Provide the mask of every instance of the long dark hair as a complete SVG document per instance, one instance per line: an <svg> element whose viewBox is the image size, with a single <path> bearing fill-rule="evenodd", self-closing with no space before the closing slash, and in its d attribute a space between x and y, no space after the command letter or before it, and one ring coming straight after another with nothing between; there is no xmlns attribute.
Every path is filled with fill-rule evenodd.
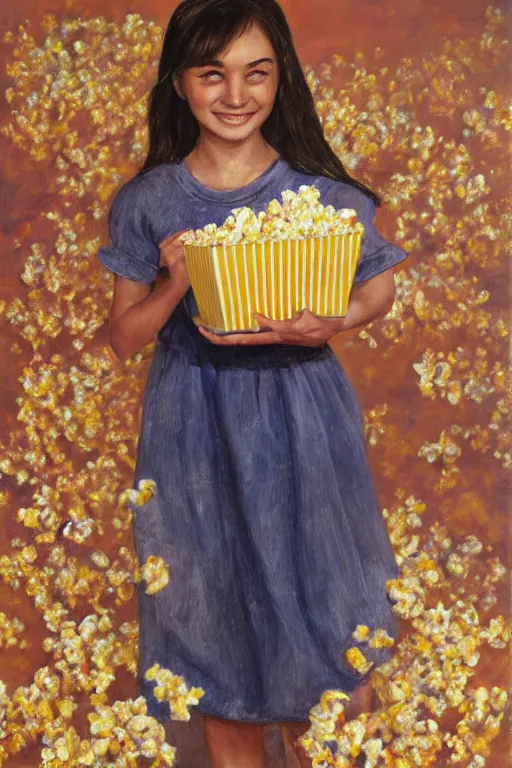
<svg viewBox="0 0 512 768"><path fill-rule="evenodd" d="M290 30L284 12L275 0L184 0L177 7L171 17L165 33L158 71L158 79L151 91L149 105L149 152L140 173L163 163L182 161L194 148L199 136L199 126L186 101L178 95L173 82L187 68L200 65L218 57L228 46L231 41L243 33L253 23L258 24L268 38L276 54L280 77L280 83L273 110L261 128L264 139L294 168L309 174L320 175L347 183L361 190L379 206L379 197L364 185L351 177L324 137L322 127L315 109L314 101L295 50Z"/></svg>

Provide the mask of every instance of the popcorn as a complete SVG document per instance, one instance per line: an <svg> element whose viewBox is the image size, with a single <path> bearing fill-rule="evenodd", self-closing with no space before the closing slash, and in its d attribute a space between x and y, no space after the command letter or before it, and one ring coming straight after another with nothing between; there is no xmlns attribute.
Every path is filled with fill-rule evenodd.
<svg viewBox="0 0 512 768"><path fill-rule="evenodd" d="M388 635L385 629L378 629L373 632L366 626L362 625L358 625L352 635L353 638L360 643L367 643L369 647L377 649L385 647L393 647L395 640Z"/></svg>
<svg viewBox="0 0 512 768"><path fill-rule="evenodd" d="M202 229L188 231L179 237L182 242L208 246L273 241L296 238L315 237L363 232L364 228L357 220L356 212L352 209L342 209L337 212L333 206L324 206L319 202L320 192L315 186L300 185L298 193L286 189L282 193L283 205L276 199L271 200L266 211L256 215L249 207L235 208L220 228L211 223Z"/></svg>
<svg viewBox="0 0 512 768"><path fill-rule="evenodd" d="M163 726L147 714L147 707L143 697L134 700L130 699L124 702L115 702L112 706L98 705L95 712L88 714L91 738L82 741L73 727L60 726L46 733L43 740L47 746L42 752L42 765L53 768L63 763L75 766L89 766L99 768L107 764L121 768L136 768L140 763L140 757L153 759L152 766L171 766L175 764L175 749L165 742L165 732Z"/></svg>
<svg viewBox="0 0 512 768"><path fill-rule="evenodd" d="M156 484L154 480L148 479L143 479L139 481L137 489L128 489L123 492L120 497L120 503L125 503L127 500L137 507L142 507L152 498L156 495Z"/></svg>
<svg viewBox="0 0 512 768"><path fill-rule="evenodd" d="M28 644L26 639L19 636L22 636L25 630L25 625L18 617L9 618L4 612L0 611L0 651L17 646L21 649L26 648Z"/></svg>
<svg viewBox="0 0 512 768"><path fill-rule="evenodd" d="M368 644L370 648L380 649L381 648L390 648L395 644L395 640L389 636L385 629L377 629L368 640Z"/></svg>
<svg viewBox="0 0 512 768"><path fill-rule="evenodd" d="M184 679L180 676L174 674L168 670L161 668L159 664L155 664L145 672L145 679L149 681L155 681L156 685L153 690L153 694L158 701L166 701L169 705L172 719L187 721L190 720L189 706L197 705L200 699L204 696L204 692L201 688L195 687L189 688Z"/></svg>
<svg viewBox="0 0 512 768"><path fill-rule="evenodd" d="M362 652L356 647L352 647L345 652L345 657L349 664L357 670L361 674L365 674L374 666L373 662L368 662Z"/></svg>
<svg viewBox="0 0 512 768"><path fill-rule="evenodd" d="M147 586L145 592L150 595L155 594L163 589L168 585L170 578L168 567L162 557L153 556L149 556L146 562L141 568L142 579L147 582Z"/></svg>
<svg viewBox="0 0 512 768"><path fill-rule="evenodd" d="M367 626L363 625L358 625L353 633L352 632L352 637L359 642L363 642L367 639L370 634L370 630Z"/></svg>

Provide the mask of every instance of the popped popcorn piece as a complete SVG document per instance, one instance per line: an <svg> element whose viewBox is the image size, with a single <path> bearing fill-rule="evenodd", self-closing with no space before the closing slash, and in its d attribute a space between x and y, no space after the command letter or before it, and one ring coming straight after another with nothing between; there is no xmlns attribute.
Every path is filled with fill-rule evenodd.
<svg viewBox="0 0 512 768"><path fill-rule="evenodd" d="M352 647L345 652L345 657L349 664L357 670L361 674L366 674L374 665L374 663L367 660L362 652L356 647Z"/></svg>
<svg viewBox="0 0 512 768"><path fill-rule="evenodd" d="M137 507L141 507L157 494L155 481L150 479L143 479L139 481L137 489L130 488L125 490L119 497L120 503L124 503L128 501L132 503Z"/></svg>
<svg viewBox="0 0 512 768"><path fill-rule="evenodd" d="M9 618L7 614L0 610L0 651L3 649L13 648L15 646L19 646L20 650L26 648L28 643L26 639L22 637L25 630L25 624L17 617Z"/></svg>
<svg viewBox="0 0 512 768"><path fill-rule="evenodd" d="M368 637L370 633L370 629L364 625L358 625L352 634L352 636L356 641L360 642L364 642Z"/></svg>
<svg viewBox="0 0 512 768"><path fill-rule="evenodd" d="M376 629L372 634L368 641L369 647L377 649L384 648L389 648L394 646L395 642L393 638L389 636L386 630L382 629Z"/></svg>
<svg viewBox="0 0 512 768"><path fill-rule="evenodd" d="M155 594L165 588L168 584L170 580L170 576L168 566L162 557L150 555L146 562L141 568L141 576L147 585L145 592L150 595Z"/></svg>
<svg viewBox="0 0 512 768"><path fill-rule="evenodd" d="M145 672L145 679L149 681L155 681L156 684L153 690L153 694L158 701L166 701L169 705L172 719L188 721L191 717L187 707L197 705L199 701L204 695L203 689L196 687L189 688L184 679L180 676L174 674L167 669L161 668L159 664L155 664Z"/></svg>

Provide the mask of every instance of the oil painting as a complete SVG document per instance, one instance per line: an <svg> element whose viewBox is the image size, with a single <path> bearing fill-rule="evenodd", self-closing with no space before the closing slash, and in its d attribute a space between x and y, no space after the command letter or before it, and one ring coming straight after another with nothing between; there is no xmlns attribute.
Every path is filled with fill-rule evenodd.
<svg viewBox="0 0 512 768"><path fill-rule="evenodd" d="M390 0L141 0L103 4L94 0L23 0L2 9L1 199L2 203L0 513L0 766L53 768L163 766L183 768L505 768L510 755L508 705L510 618L508 515L511 459L508 406L511 130L510 7L506 2Z"/></svg>

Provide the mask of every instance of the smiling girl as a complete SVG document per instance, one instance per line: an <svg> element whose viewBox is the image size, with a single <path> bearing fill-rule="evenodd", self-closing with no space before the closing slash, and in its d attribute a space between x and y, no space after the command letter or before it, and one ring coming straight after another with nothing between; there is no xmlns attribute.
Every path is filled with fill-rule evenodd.
<svg viewBox="0 0 512 768"><path fill-rule="evenodd" d="M369 471L359 406L349 381L328 343L336 333L365 325L391 309L394 295L393 268L406 254L383 239L373 226L377 197L349 176L326 142L282 11L274 0L184 0L174 12L167 29L149 111L149 153L142 171L121 188L111 209L111 244L100 249L99 260L116 274L110 328L112 349L123 360L158 336L145 393L135 481L151 478L156 482L156 495L135 515L134 534L139 560L158 554L170 564L171 580L167 588L150 597L140 588L140 680L155 715L165 717L144 679L144 671L157 662L206 692L197 707L203 715L211 768L263 768L263 724L280 722L303 767L312 765L294 741L307 726L309 711L327 688L353 692L351 715L370 705L367 679L347 664L344 654L355 643L351 635L359 623L395 636L397 629L384 585L398 571ZM260 333L218 336L193 324L197 311L178 234L211 223L222 224L233 207L249 206L258 213L285 189L297 191L302 184L318 186L323 204L355 209L365 228L362 253L346 317L325 319L304 311L290 321L259 320L268 329ZM168 280L156 282L160 267L167 267ZM372 657L378 662L387 657L384 649Z"/></svg>

